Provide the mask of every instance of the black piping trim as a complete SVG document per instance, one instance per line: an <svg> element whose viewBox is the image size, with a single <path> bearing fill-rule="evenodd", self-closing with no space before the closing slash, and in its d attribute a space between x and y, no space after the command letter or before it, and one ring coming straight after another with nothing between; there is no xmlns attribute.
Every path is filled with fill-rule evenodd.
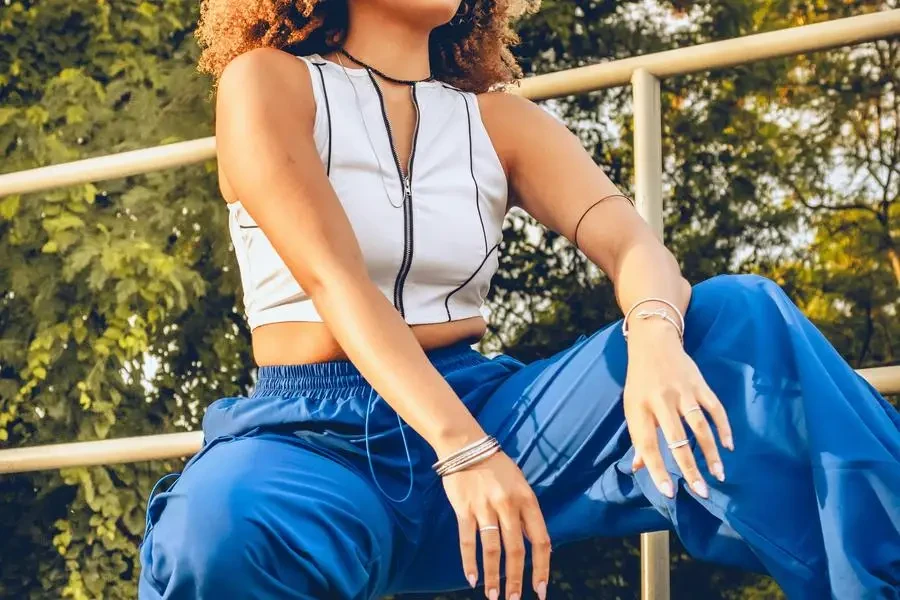
<svg viewBox="0 0 900 600"><path fill-rule="evenodd" d="M242 229L257 229L260 227L257 225L239 225L239 228Z"/></svg>
<svg viewBox="0 0 900 600"><path fill-rule="evenodd" d="M447 318L448 322L452 320L449 307L449 301L452 296L464 288L467 284L471 282L480 271L492 253L500 246L499 242L490 249L474 272L461 284L456 288L447 294L445 301L445 307L447 314Z"/></svg>
<svg viewBox="0 0 900 600"><path fill-rule="evenodd" d="M469 156L470 168L470 173L475 189L475 204L478 214L482 230L484 242L485 254L489 253L484 222L480 207L480 195L479 186L474 171L473 145L473 141L471 117L471 113L468 100L462 92L456 90L462 98L465 103L468 128Z"/></svg>
<svg viewBox="0 0 900 600"><path fill-rule="evenodd" d="M323 64L313 62L319 72L325 104L328 123L328 149L326 169L326 175L330 176L331 165L332 161L332 120L329 99L323 71Z"/></svg>

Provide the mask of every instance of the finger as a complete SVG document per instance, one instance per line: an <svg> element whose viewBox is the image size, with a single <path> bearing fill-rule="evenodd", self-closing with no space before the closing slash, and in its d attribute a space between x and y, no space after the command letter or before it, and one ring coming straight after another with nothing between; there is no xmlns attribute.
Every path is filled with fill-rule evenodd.
<svg viewBox="0 0 900 600"><path fill-rule="evenodd" d="M722 446L732 451L734 450L733 435L729 420L725 409L721 402L708 386L704 383L698 398L701 405L709 414L716 426Z"/></svg>
<svg viewBox="0 0 900 600"><path fill-rule="evenodd" d="M694 433L700 448L704 455L711 474L720 481L724 481L724 470L713 432L699 403L693 404L688 403L682 410L684 420Z"/></svg>
<svg viewBox="0 0 900 600"><path fill-rule="evenodd" d="M635 452L632 464L632 473L636 472L646 466L641 455L636 449Z"/></svg>
<svg viewBox="0 0 900 600"><path fill-rule="evenodd" d="M500 580L501 536L497 516L489 509L485 509L478 516L479 535L481 540L485 587L485 595L491 600L499 600Z"/></svg>
<svg viewBox="0 0 900 600"><path fill-rule="evenodd" d="M708 498L709 494L707 486L696 464L690 445L684 443L687 437L680 414L674 410L672 400L660 399L654 404L654 413L659 423L674 458L684 478L698 495L704 498Z"/></svg>
<svg viewBox="0 0 900 600"><path fill-rule="evenodd" d="M536 497L532 497L523 507L522 516L525 532L531 545L532 559L532 584L539 600L545 600L547 591L547 584L549 580L550 566L551 542L544 518Z"/></svg>
<svg viewBox="0 0 900 600"><path fill-rule="evenodd" d="M478 573L476 543L477 524L473 516L465 516L463 517L458 517L460 548L461 552L462 564L467 581L472 588L476 587L478 579Z"/></svg>
<svg viewBox="0 0 900 600"><path fill-rule="evenodd" d="M525 555L522 517L519 505L506 505L498 513L501 528L503 552L506 560L505 573L505 596L507 600L520 600L522 593L522 585Z"/></svg>
<svg viewBox="0 0 900 600"><path fill-rule="evenodd" d="M632 411L626 416L631 437L637 452L646 466L653 481L660 493L670 498L674 498L674 490L672 482L659 449L656 427L656 421L653 415L648 409L642 407Z"/></svg>

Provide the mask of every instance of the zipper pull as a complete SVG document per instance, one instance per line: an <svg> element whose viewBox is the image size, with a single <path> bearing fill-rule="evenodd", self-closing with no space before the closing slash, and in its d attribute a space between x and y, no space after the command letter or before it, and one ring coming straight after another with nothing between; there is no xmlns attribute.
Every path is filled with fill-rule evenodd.
<svg viewBox="0 0 900 600"><path fill-rule="evenodd" d="M403 177L403 191L404 201L407 201L411 196L411 187L410 180L408 175Z"/></svg>

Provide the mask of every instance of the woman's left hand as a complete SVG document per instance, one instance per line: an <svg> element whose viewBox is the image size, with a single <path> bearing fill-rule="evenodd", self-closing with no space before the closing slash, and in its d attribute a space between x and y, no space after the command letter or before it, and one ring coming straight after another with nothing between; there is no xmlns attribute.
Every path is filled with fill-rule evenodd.
<svg viewBox="0 0 900 600"><path fill-rule="evenodd" d="M658 442L657 427L661 428L684 478L698 495L708 498L708 488L698 467L690 445L686 443L687 437L684 422L691 428L702 451L711 474L722 482L725 476L718 447L707 417L711 417L723 446L733 451L732 433L724 407L706 383L697 366L684 350L674 327L669 322L648 320L632 327L628 339L628 365L624 394L624 405L626 420L635 450L634 472L646 466L659 491L670 498L674 496L673 484L664 463Z"/></svg>

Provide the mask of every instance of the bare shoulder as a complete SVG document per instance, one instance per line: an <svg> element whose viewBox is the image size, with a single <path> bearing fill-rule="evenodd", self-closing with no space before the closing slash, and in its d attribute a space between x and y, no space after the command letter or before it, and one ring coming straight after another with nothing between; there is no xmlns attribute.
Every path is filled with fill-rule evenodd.
<svg viewBox="0 0 900 600"><path fill-rule="evenodd" d="M559 134L560 128L564 133L567 129L558 120L532 101L524 97L506 92L488 92L478 95L479 106L485 127L501 159L505 166L512 163L517 152L529 147L535 142L541 140L545 143L551 143L554 136Z"/></svg>
<svg viewBox="0 0 900 600"><path fill-rule="evenodd" d="M499 91L497 92L488 92L478 95L483 120L488 127L522 129L524 125L529 125L545 126L548 122L559 124L557 120L534 102L522 96L505 92Z"/></svg>
<svg viewBox="0 0 900 600"><path fill-rule="evenodd" d="M315 106L309 72L303 61L292 55L280 50L269 48L260 48L245 53L237 57L228 64L221 75L218 86L216 111L219 119L229 113L237 113L244 117L251 116L279 120L287 113L314 115Z"/></svg>
<svg viewBox="0 0 900 600"><path fill-rule="evenodd" d="M483 114L495 117L502 117L511 111L520 115L533 109L539 109L533 102L522 96L503 91L490 91L478 95L479 104Z"/></svg>
<svg viewBox="0 0 900 600"><path fill-rule="evenodd" d="M282 51L268 48L251 50L237 57L226 66L219 80L216 101L216 134L219 156L232 150L247 152L255 143L286 136L298 139L312 132L316 109L308 68L301 59ZM236 196L220 159L219 180L220 189L226 201L234 201ZM251 157L259 154L250 152Z"/></svg>
<svg viewBox="0 0 900 600"><path fill-rule="evenodd" d="M521 125L523 120L527 120L533 110L541 111L536 105L526 98L505 92L487 92L478 95L478 102L483 122L492 136L504 137L515 134L516 124Z"/></svg>

